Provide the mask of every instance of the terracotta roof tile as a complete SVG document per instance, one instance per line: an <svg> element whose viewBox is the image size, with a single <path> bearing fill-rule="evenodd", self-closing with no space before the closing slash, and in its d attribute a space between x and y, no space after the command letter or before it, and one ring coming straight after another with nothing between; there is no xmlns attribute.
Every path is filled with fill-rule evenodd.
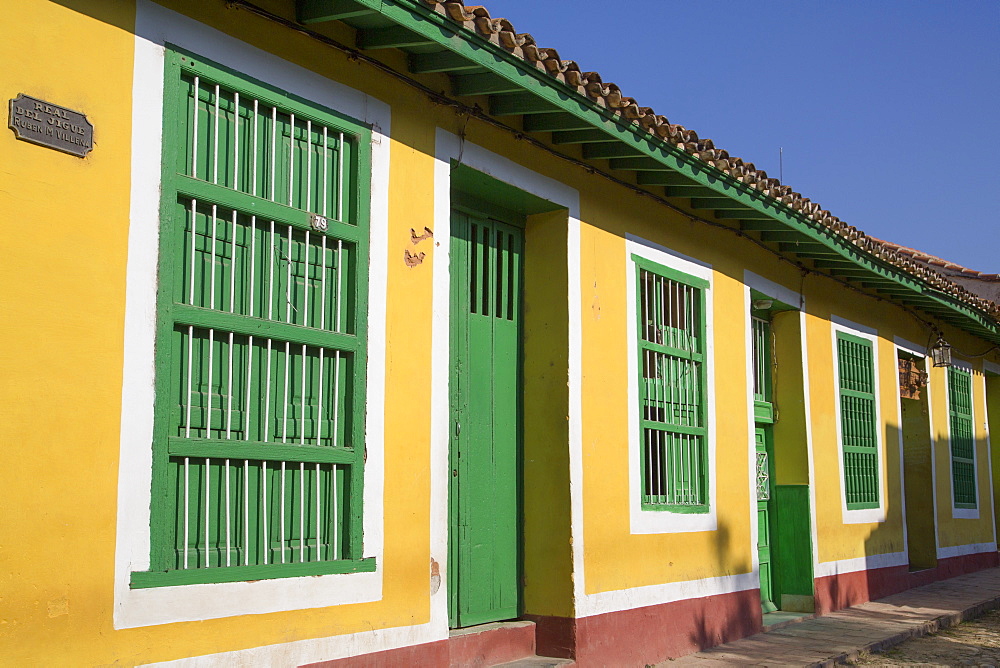
<svg viewBox="0 0 1000 668"><path fill-rule="evenodd" d="M754 165L715 147L711 139L699 137L695 131L670 123L666 117L655 113L652 108L639 106L633 98L625 96L616 84L604 82L598 72L582 72L575 61L562 59L555 49L538 47L530 33L517 33L511 22L503 18L493 18L485 7L478 5L465 5L462 0L421 0L424 4L544 71L557 80L643 128L651 134L708 163L720 171L803 213L810 219L823 225L863 250L923 280L935 288L980 309L1000 320L1000 304L978 297L929 266L947 266L944 260L871 237L834 216L828 211L758 169ZM917 256L931 258L920 263ZM997 276L973 272L982 277Z"/></svg>

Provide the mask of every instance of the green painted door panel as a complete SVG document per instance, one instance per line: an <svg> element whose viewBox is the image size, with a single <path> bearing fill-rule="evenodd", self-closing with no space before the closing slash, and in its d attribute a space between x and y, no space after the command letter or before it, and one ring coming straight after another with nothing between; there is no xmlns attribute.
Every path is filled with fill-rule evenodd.
<svg viewBox="0 0 1000 668"><path fill-rule="evenodd" d="M772 502L772 494L770 454L768 446L768 427L756 427L755 432L756 487L758 523L757 552L758 550L761 604L764 612L776 611L772 559L772 514L770 506Z"/></svg>
<svg viewBox="0 0 1000 668"><path fill-rule="evenodd" d="M450 508L451 521L449 582L450 626L460 627L513 618L519 614L519 605L520 395L521 262L523 238L520 229L491 219L455 210L452 216L452 361L451 384L452 421Z"/></svg>
<svg viewBox="0 0 1000 668"><path fill-rule="evenodd" d="M813 579L809 489L808 485L775 485L774 490L774 499L776 515L773 519L777 534L775 557L781 568L776 572L776 591L785 596L813 596Z"/></svg>

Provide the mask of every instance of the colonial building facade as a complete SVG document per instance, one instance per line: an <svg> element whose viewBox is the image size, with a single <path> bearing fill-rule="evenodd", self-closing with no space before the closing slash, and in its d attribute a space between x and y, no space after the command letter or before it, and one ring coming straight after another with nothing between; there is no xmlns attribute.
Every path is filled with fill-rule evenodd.
<svg viewBox="0 0 1000 668"><path fill-rule="evenodd" d="M0 212L15 228L4 238L0 440L8 445L3 542L4 655L15 664L344 665L489 665L536 653L592 665L645 665L757 632L775 611L822 613L998 563L990 433L1000 414L1000 309L894 245L871 239L774 179L643 106L481 9L453 0L250 0L89 2L32 0L10 6L0 34L5 99L36 99L40 141L26 141L12 101L10 130L0 141ZM44 127L69 119L56 109L84 115L93 133L85 152L44 138ZM931 362L950 345L950 366Z"/></svg>

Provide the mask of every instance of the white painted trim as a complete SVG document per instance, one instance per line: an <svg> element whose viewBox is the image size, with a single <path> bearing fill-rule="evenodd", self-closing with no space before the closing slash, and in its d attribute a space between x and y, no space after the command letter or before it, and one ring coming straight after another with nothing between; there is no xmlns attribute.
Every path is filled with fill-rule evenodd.
<svg viewBox="0 0 1000 668"><path fill-rule="evenodd" d="M366 424L368 455L365 469L364 516L365 554L377 558L377 572L130 590L130 572L149 569L151 461L153 410L156 270L158 249L164 69L165 43L171 43L229 67L389 132L390 112L388 106L364 94L310 72L149 1L137 1L133 99L132 177L124 343L124 363L114 591L114 629L320 607L379 600L382 594L383 510L383 417L376 411L369 411ZM386 287L386 237L388 206L389 140L373 132L372 171L370 292L374 296L385 293ZM384 299L370 299L368 397L384 397L385 324ZM369 632L363 641L346 636L334 643L345 646L362 641L372 652L376 647ZM331 652L323 649L314 660L331 657Z"/></svg>
<svg viewBox="0 0 1000 668"><path fill-rule="evenodd" d="M838 463L840 496L842 511L842 522L846 524L880 523L886 520L886 480L888 473L885 468L885 460L884 425L881 414L882 388L880 375L879 342L877 330L836 316L831 316L831 340L834 372L833 376ZM879 508L852 510L847 509L844 465L839 380L839 357L837 339L837 332L844 332L870 341L872 345L875 398L875 418L879 480Z"/></svg>
<svg viewBox="0 0 1000 668"><path fill-rule="evenodd" d="M780 301L801 311L804 309L804 299L801 293L770 280L748 270L744 270L744 282L747 287L762 293L773 299Z"/></svg>
<svg viewBox="0 0 1000 668"><path fill-rule="evenodd" d="M983 369L984 373L996 375L1000 375L1000 364L992 362L988 360L983 360Z"/></svg>
<svg viewBox="0 0 1000 668"><path fill-rule="evenodd" d="M951 426L950 415L950 381L949 374L945 372L945 395L948 414L948 448L950 501L953 519L965 519L978 520L980 516L979 507L979 498L981 492L978 479L978 440L975 436L976 413L975 408L975 388L974 381L976 377L973 367L970 363L959 360L953 359L952 366L966 370L970 375L970 401L972 413L973 435L973 459L974 471L973 478L976 485L976 508L957 508L955 504L955 492L954 487Z"/></svg>
<svg viewBox="0 0 1000 668"><path fill-rule="evenodd" d="M745 591L759 588L759 576L754 572L653 585L586 595L585 600L578 604L577 618L632 609Z"/></svg>
<svg viewBox="0 0 1000 668"><path fill-rule="evenodd" d="M758 588L760 584L759 572L760 566L758 541L759 533L759 513L757 509L756 423L754 407L755 403L753 378L755 373L753 351L752 300L751 291L752 287L749 283L750 276L761 278L745 270L744 275L744 335L745 365L746 405L748 425L747 441L748 481L748 517L750 528L752 572L757 576Z"/></svg>
<svg viewBox="0 0 1000 668"><path fill-rule="evenodd" d="M820 569L817 509L816 500L817 496L816 487L814 441L812 425L810 374L810 360L808 352L808 334L807 330L808 316L804 304L800 315L800 329L803 381L803 399L804 403L807 455L809 482L810 512L810 526L812 545L813 578L817 577Z"/></svg>
<svg viewBox="0 0 1000 668"><path fill-rule="evenodd" d="M717 477L716 442L717 436L714 370L715 330L714 326L713 271L711 266L632 235L626 235L624 264L626 275L627 348L630 372L628 382L628 498L630 517L630 533L635 534L653 534L713 531L717 530ZM642 441L639 410L639 384L634 371L639 363L636 303L636 265L631 255L636 255L691 276L707 281L710 286L704 290L705 308L705 367L707 407L707 461L709 485L709 513L680 513L643 509L641 502L641 475Z"/></svg>
<svg viewBox="0 0 1000 668"><path fill-rule="evenodd" d="M943 559L997 551L997 546L996 542L987 542L985 543L970 544L948 547L938 547L937 554L938 559Z"/></svg>
<svg viewBox="0 0 1000 668"><path fill-rule="evenodd" d="M909 562L906 550L901 552L887 553L827 562L820 562L816 565L814 577L818 578L855 572L907 565Z"/></svg>

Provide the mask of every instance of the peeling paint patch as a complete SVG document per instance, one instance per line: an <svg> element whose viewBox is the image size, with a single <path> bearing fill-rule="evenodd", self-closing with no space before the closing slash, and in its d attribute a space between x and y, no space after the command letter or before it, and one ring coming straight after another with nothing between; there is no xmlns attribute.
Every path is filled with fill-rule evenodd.
<svg viewBox="0 0 1000 668"><path fill-rule="evenodd" d="M67 596L51 600L47 603L48 617L53 618L69 614L69 604Z"/></svg>
<svg viewBox="0 0 1000 668"><path fill-rule="evenodd" d="M433 238L434 235L432 230L425 226L423 234L418 235L416 231L411 227L411 242L415 245L424 240L427 239Z"/></svg>
<svg viewBox="0 0 1000 668"><path fill-rule="evenodd" d="M440 565L435 559L431 558L430 562L431 566L431 576L430 580L431 586L431 595L435 594L440 590L441 584Z"/></svg>
<svg viewBox="0 0 1000 668"><path fill-rule="evenodd" d="M404 250L404 261L407 267L413 268L418 265L422 264L426 254L423 251L417 254L413 254L408 250Z"/></svg>

